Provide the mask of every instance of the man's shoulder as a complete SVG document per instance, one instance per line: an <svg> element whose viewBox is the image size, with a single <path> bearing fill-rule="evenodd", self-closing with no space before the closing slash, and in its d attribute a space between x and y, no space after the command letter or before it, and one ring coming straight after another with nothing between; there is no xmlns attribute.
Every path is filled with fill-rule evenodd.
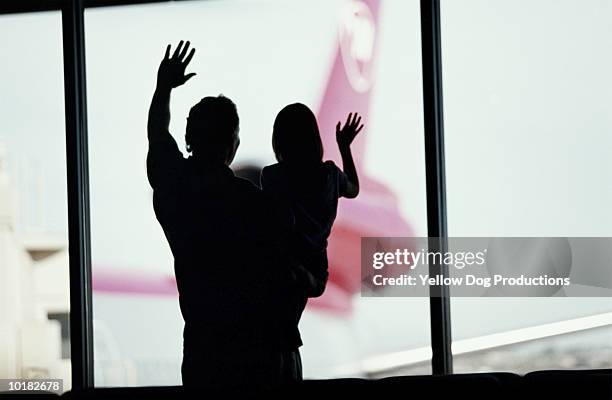
<svg viewBox="0 0 612 400"><path fill-rule="evenodd" d="M185 159L172 138L168 135L154 140L150 140L147 154L146 163L147 176L150 184L154 191L162 190L165 191L172 191L176 184L184 175Z"/></svg>
<svg viewBox="0 0 612 400"><path fill-rule="evenodd" d="M269 193L261 189L246 179L234 177L234 196L240 199L241 206L244 210L248 210L248 214L252 219L260 222L264 220L266 225L261 228L270 229L276 229L280 226L290 225L292 218L287 209L279 203L278 199Z"/></svg>
<svg viewBox="0 0 612 400"><path fill-rule="evenodd" d="M261 189L250 181L244 178L234 176L231 181L233 186L235 190L241 193L242 195L251 197L252 198L260 198L264 195Z"/></svg>
<svg viewBox="0 0 612 400"><path fill-rule="evenodd" d="M283 165L279 163L275 163L264 167L262 170L262 175L270 176L271 175L275 175L279 173L283 170Z"/></svg>

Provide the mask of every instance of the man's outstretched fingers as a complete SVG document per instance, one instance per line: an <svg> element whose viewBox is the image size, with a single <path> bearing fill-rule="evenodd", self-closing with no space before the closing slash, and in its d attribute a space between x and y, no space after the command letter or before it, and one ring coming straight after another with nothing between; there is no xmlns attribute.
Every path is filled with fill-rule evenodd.
<svg viewBox="0 0 612 400"><path fill-rule="evenodd" d="M187 57L184 61L184 65L187 66L190 62L193 57L193 56L195 52L195 48L192 48Z"/></svg>
<svg viewBox="0 0 612 400"><path fill-rule="evenodd" d="M167 60L169 59L170 51L171 49L171 45L169 43L166 48L164 59Z"/></svg>
<svg viewBox="0 0 612 400"><path fill-rule="evenodd" d="M191 42L187 41L181 52L178 59L182 61L185 57L186 54L189 49L190 43Z"/></svg>
<svg viewBox="0 0 612 400"><path fill-rule="evenodd" d="M181 50L184 42L182 39L179 43L172 56L173 59L176 59L180 53Z"/></svg>

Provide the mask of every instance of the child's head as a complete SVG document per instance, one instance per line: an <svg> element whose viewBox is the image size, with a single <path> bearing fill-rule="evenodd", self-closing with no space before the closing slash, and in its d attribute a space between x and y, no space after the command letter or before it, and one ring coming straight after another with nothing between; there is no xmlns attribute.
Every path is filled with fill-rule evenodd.
<svg viewBox="0 0 612 400"><path fill-rule="evenodd" d="M273 148L277 161L295 164L307 164L320 163L323 158L323 147L315 115L306 105L299 103L294 103L283 108L278 114L274 123L272 139Z"/></svg>

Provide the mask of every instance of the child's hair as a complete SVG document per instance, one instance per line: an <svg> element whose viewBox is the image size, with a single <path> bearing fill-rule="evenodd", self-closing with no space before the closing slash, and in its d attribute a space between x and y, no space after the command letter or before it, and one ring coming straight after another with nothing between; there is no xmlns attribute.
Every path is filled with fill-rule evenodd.
<svg viewBox="0 0 612 400"><path fill-rule="evenodd" d="M284 162L292 164L311 164L320 163L323 158L323 147L317 122L314 114L306 105L299 103L294 103L283 108L278 114L274 122L272 140L273 149L278 162Z"/></svg>

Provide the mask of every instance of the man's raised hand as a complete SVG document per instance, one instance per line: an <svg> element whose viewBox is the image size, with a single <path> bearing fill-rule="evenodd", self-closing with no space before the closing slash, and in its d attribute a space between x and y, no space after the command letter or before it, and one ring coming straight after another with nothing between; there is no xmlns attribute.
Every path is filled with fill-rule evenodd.
<svg viewBox="0 0 612 400"><path fill-rule="evenodd" d="M346 121L344 127L341 127L341 122L338 122L336 128L336 136L337 142L340 148L345 148L349 147L359 132L363 129L364 125L362 124L360 125L361 120L361 116L358 115L358 113L349 113Z"/></svg>
<svg viewBox="0 0 612 400"><path fill-rule="evenodd" d="M190 41L185 42L181 40L171 56L170 53L171 49L171 45L167 46L164 58L159 67L157 81L158 88L159 87L175 88L182 85L196 74L194 73L185 74L185 70L192 58L195 52L193 48L189 52Z"/></svg>

